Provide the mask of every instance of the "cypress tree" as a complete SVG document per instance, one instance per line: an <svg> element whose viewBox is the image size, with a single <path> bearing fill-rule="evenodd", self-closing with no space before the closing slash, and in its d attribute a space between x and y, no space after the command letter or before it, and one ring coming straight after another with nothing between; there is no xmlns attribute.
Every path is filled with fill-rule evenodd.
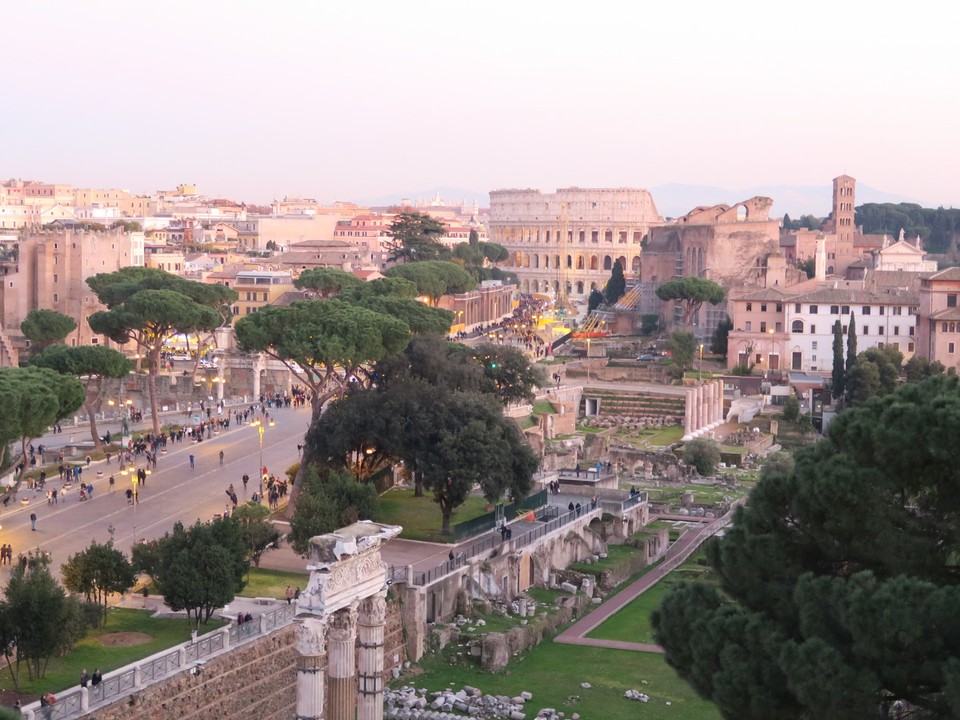
<svg viewBox="0 0 960 720"><path fill-rule="evenodd" d="M845 368L848 372L856 361L857 351L857 340L854 316L851 314L848 330L847 339L847 352Z"/></svg>
<svg viewBox="0 0 960 720"><path fill-rule="evenodd" d="M833 327L834 336L833 346L832 395L834 399L838 399L842 397L844 393L845 377L844 353L841 322L838 318Z"/></svg>

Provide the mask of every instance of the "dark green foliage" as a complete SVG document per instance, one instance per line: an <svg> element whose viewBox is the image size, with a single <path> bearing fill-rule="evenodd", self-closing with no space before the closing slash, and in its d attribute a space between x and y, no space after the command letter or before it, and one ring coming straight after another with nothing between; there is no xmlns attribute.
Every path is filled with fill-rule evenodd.
<svg viewBox="0 0 960 720"><path fill-rule="evenodd" d="M49 572L48 561L44 556L30 556L25 567L15 562L5 591L5 599L0 605L0 639L15 688L19 686L21 664L26 665L29 679L34 680L43 677L48 659L56 653L68 651L87 632L83 621L83 612L78 600L68 597Z"/></svg>
<svg viewBox="0 0 960 720"><path fill-rule="evenodd" d="M804 271L809 279L814 277L816 270L816 265L815 258L809 258L805 260L797 260L796 265L797 269Z"/></svg>
<svg viewBox="0 0 960 720"><path fill-rule="evenodd" d="M945 370L944 366L938 361L931 362L926 358L919 355L914 355L904 366L904 372L908 382L918 382L931 376L943 374Z"/></svg>
<svg viewBox="0 0 960 720"><path fill-rule="evenodd" d="M390 226L390 234L393 239L389 246L389 260L402 262L446 259L451 252L439 241L446 233L446 225L426 214L413 211L399 213Z"/></svg>
<svg viewBox="0 0 960 720"><path fill-rule="evenodd" d="M641 317L641 333L644 335L650 335L656 332L660 329L660 317L656 314L643 314Z"/></svg>
<svg viewBox="0 0 960 720"><path fill-rule="evenodd" d="M311 468L303 474L304 487L291 522L289 540L295 552L305 556L309 549L309 540L314 536L331 532L360 520L379 520L379 501L375 487L371 484L358 483L348 473L332 471L322 477L315 468Z"/></svg>
<svg viewBox="0 0 960 720"><path fill-rule="evenodd" d="M276 546L280 539L280 535L271 519L271 512L268 508L258 503L246 502L235 508L231 514L231 518L239 524L248 556L248 560L253 562L258 569L262 556L267 549Z"/></svg>
<svg viewBox="0 0 960 720"><path fill-rule="evenodd" d="M788 214L784 214L782 229L786 231L807 230L819 230L822 226L822 220L809 214L803 215L795 221L791 220Z"/></svg>
<svg viewBox="0 0 960 720"><path fill-rule="evenodd" d="M843 351L843 346L842 325L838 318L834 323L833 332L833 357L832 380L832 396L835 400L843 397L845 388L845 378L846 374Z"/></svg>
<svg viewBox="0 0 960 720"><path fill-rule="evenodd" d="M790 395L784 403L783 410L782 419L787 422L795 422L799 419L800 413L800 403L798 398L794 395Z"/></svg>
<svg viewBox="0 0 960 720"><path fill-rule="evenodd" d="M61 567L61 571L64 587L71 592L83 595L87 601L95 604L100 609L101 623L106 624L109 595L126 593L136 580L132 565L123 552L115 548L112 539L104 544L92 541L88 548L70 557Z"/></svg>
<svg viewBox="0 0 960 720"><path fill-rule="evenodd" d="M694 334L686 330L676 329L670 333L667 347L671 354L668 365L672 375L677 378L681 378L686 371L692 367L697 355L698 346Z"/></svg>
<svg viewBox="0 0 960 720"><path fill-rule="evenodd" d="M298 288L308 291L318 298L329 298L340 294L345 290L359 287L366 283L355 275L346 271L334 268L320 267L305 269L293 283Z"/></svg>
<svg viewBox="0 0 960 720"><path fill-rule="evenodd" d="M896 238L902 228L910 242L919 234L927 252L937 253L946 252L956 245L957 234L960 229L960 209L952 208L924 208L919 205L910 203L868 203L856 207L856 224L863 227L863 233L884 233Z"/></svg>
<svg viewBox="0 0 960 720"><path fill-rule="evenodd" d="M626 282L623 268L619 259L613 264L610 278L606 284L603 293L607 306L613 306L623 296L626 290Z"/></svg>
<svg viewBox="0 0 960 720"><path fill-rule="evenodd" d="M701 476L707 476L713 474L721 457L720 447L718 443L706 438L697 438L686 443L683 448L683 461L695 467Z"/></svg>
<svg viewBox="0 0 960 720"><path fill-rule="evenodd" d="M588 299L587 313L591 313L604 303L605 299L603 294L598 289L592 289Z"/></svg>
<svg viewBox="0 0 960 720"><path fill-rule="evenodd" d="M870 348L857 356L854 363L846 374L845 387L848 403L853 406L860 406L872 397L892 393L897 386L903 357L901 353L889 345L882 348Z"/></svg>
<svg viewBox="0 0 960 720"><path fill-rule="evenodd" d="M395 266L384 271L384 275L389 278L401 278L406 279L414 283L419 294L430 298L432 304L436 305L440 297L447 294L463 293L473 289L476 285L474 278L461 266L456 263L444 261L418 261Z"/></svg>
<svg viewBox="0 0 960 720"><path fill-rule="evenodd" d="M845 369L849 371L855 362L857 357L857 342L855 318L851 313L848 326L847 333L846 360Z"/></svg>
<svg viewBox="0 0 960 720"><path fill-rule="evenodd" d="M48 368L63 375L76 376L85 384L84 405L87 412L92 439L96 448L101 448L102 442L97 428L95 408L98 404L104 378L124 378L133 368L133 364L122 353L102 345L88 346L77 346L53 345L31 359L31 365Z"/></svg>
<svg viewBox="0 0 960 720"><path fill-rule="evenodd" d="M733 321L727 316L717 324L718 325L711 338L711 352L722 356L726 360L727 354L729 332L733 329Z"/></svg>
<svg viewBox="0 0 960 720"><path fill-rule="evenodd" d="M158 540L147 544L140 543L134 546L133 563L136 570L150 573L163 594L166 604L174 610L186 610L188 616L197 626L208 621L215 610L229 603L244 586L248 567L248 550L240 523L231 518L221 518L207 523L197 523L187 530L180 522L175 524L173 530Z"/></svg>
<svg viewBox="0 0 960 720"><path fill-rule="evenodd" d="M41 437L51 425L73 414L83 403L85 395L84 388L77 378L61 375L49 369L36 367L12 368L0 368L0 394L3 410L0 414L0 467L5 467L7 448L10 443L16 440L20 441L22 456L26 457L27 447L33 439Z"/></svg>
<svg viewBox="0 0 960 720"><path fill-rule="evenodd" d="M20 327L21 331L31 342L31 353L39 352L51 344L60 343L72 332L77 328L76 322L71 318L56 311L47 309L34 309L29 312Z"/></svg>
<svg viewBox="0 0 960 720"><path fill-rule="evenodd" d="M675 301L681 303L683 315L681 320L684 327L690 326L699 310L704 302L716 305L724 300L725 290L715 282L700 277L685 277L664 282L656 290L657 297L663 301Z"/></svg>
<svg viewBox="0 0 960 720"><path fill-rule="evenodd" d="M879 710L899 699L913 707L911 718L952 718L960 715L960 663L956 654L960 643L960 589L955 563L960 546L960 500L956 437L960 431L960 387L956 378L941 376L899 386L894 393L875 397L835 418L825 439L798 452L794 469L785 466L766 471L722 540L707 545L707 553L720 587L686 584L668 595L652 619L658 642L665 648L667 661L703 696L715 702L725 718L750 720L822 718L828 720L886 717Z"/></svg>

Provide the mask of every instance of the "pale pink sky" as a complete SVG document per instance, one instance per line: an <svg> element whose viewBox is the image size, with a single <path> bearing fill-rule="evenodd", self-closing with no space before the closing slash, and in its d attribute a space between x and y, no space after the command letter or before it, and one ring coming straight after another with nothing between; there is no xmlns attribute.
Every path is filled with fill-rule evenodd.
<svg viewBox="0 0 960 720"><path fill-rule="evenodd" d="M207 192L259 203L285 195L348 200L445 185L484 190L507 187L618 186L650 187L671 182L737 188L768 184L825 185L843 171L873 187L933 204L960 206L960 183L955 166L960 153L960 56L954 44L960 12L957 3L727 2L532 1L361 2L217 1L161 2L34 0L4 4L0 17L6 71L0 84L0 175L147 191L191 181Z"/></svg>

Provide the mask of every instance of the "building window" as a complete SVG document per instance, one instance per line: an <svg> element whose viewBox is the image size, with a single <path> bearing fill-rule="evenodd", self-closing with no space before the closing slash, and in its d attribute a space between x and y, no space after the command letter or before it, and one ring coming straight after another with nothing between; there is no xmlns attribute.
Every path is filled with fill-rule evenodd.
<svg viewBox="0 0 960 720"><path fill-rule="evenodd" d="M899 335L899 326L895 326L893 329L893 334L895 335Z"/></svg>
<svg viewBox="0 0 960 720"><path fill-rule="evenodd" d="M817 359L816 353L811 356L811 360L813 361L816 361ZM812 368L815 369L817 368Z"/></svg>
<svg viewBox="0 0 960 720"><path fill-rule="evenodd" d="M53 302L56 303L59 301L59 297L57 293L54 293L53 296Z"/></svg>
<svg viewBox="0 0 960 720"><path fill-rule="evenodd" d="M878 311L879 309L879 315L881 315L881 316L885 314L885 307L883 306L879 306Z"/></svg>
<svg viewBox="0 0 960 720"><path fill-rule="evenodd" d="M948 326L946 322L943 322L942 325L941 332L946 333L947 331ZM12 284L11 282L11 286L12 288Z"/></svg>
<svg viewBox="0 0 960 720"><path fill-rule="evenodd" d="M812 349L816 350L817 348L818 350L818 342L816 341L812 341Z"/></svg>
<svg viewBox="0 0 960 720"><path fill-rule="evenodd" d="M93 345L97 345L99 341L100 340L96 337L92 337L94 338L91 338L91 344Z"/></svg>
<svg viewBox="0 0 960 720"><path fill-rule="evenodd" d="M895 350L899 350L899 342L894 342L893 344L892 342L892 346Z"/></svg>
<svg viewBox="0 0 960 720"><path fill-rule="evenodd" d="M864 306L862 309L862 315L871 315L872 309L870 306Z"/></svg>
<svg viewBox="0 0 960 720"><path fill-rule="evenodd" d="M752 310L752 303L748 302L747 304L746 302L746 310L747 312L751 312Z"/></svg>
<svg viewBox="0 0 960 720"><path fill-rule="evenodd" d="M869 326L864 326L861 332L863 336L869 335Z"/></svg>
<svg viewBox="0 0 960 720"><path fill-rule="evenodd" d="M795 306L795 311L796 313L800 313L801 311L801 305L800 303L796 303Z"/></svg>
<svg viewBox="0 0 960 720"><path fill-rule="evenodd" d="M949 343L948 344L948 353L950 354L954 354L955 352L955 343L951 342Z"/></svg>
<svg viewBox="0 0 960 720"><path fill-rule="evenodd" d="M914 352L915 348L915 344L913 342L909 342L908 345L908 352Z"/></svg>
<svg viewBox="0 0 960 720"><path fill-rule="evenodd" d="M902 306L898 306L893 308L893 314L898 316L902 314Z"/></svg>
<svg viewBox="0 0 960 720"><path fill-rule="evenodd" d="M779 333L782 332L782 323L778 321L778 322L775 323L775 332Z"/></svg>
<svg viewBox="0 0 960 720"><path fill-rule="evenodd" d="M957 307L957 294L947 294L947 307L952 308Z"/></svg>
<svg viewBox="0 0 960 720"><path fill-rule="evenodd" d="M767 324L765 321L761 321L760 326L760 332L762 333L766 333L767 329Z"/></svg>
<svg viewBox="0 0 960 720"><path fill-rule="evenodd" d="M809 309L810 314L818 314L818 306L816 305L811 305L810 304Z"/></svg>
<svg viewBox="0 0 960 720"><path fill-rule="evenodd" d="M830 310L830 314L836 315L839 314L839 306L831 306Z"/></svg>
<svg viewBox="0 0 960 720"><path fill-rule="evenodd" d="M746 331L748 332L752 331L752 322L750 321L746 321L745 326Z"/></svg>
<svg viewBox="0 0 960 720"><path fill-rule="evenodd" d="M776 312L780 313L783 312L783 307L782 303L777 303L776 308Z"/></svg>
<svg viewBox="0 0 960 720"><path fill-rule="evenodd" d="M811 325L810 328L810 332L811 334L815 334L816 332L816 327L815 325Z"/></svg>
<svg viewBox="0 0 960 720"><path fill-rule="evenodd" d="M761 312L765 312L767 311L767 307L766 303L761 303L760 310Z"/></svg>
<svg viewBox="0 0 960 720"><path fill-rule="evenodd" d="M841 313L841 314L846 315L850 314L850 306L842 306Z"/></svg>
<svg viewBox="0 0 960 720"><path fill-rule="evenodd" d="M791 331L794 333L803 333L803 321L799 320L792 321Z"/></svg>
<svg viewBox="0 0 960 720"><path fill-rule="evenodd" d="M908 334L912 337L915 333L915 328L914 326L910 326L908 330Z"/></svg>

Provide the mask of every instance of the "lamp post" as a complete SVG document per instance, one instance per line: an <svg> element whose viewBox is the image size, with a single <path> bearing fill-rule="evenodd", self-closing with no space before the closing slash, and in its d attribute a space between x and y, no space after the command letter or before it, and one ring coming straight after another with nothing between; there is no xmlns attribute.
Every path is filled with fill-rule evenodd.
<svg viewBox="0 0 960 720"><path fill-rule="evenodd" d="M263 453L263 440L265 429L263 421L259 419L252 421L251 425L257 428L259 440L259 461L258 476L260 479L260 492L262 496L264 489L264 476ZM275 423L272 419L269 423L270 428L276 424Z"/></svg>
<svg viewBox="0 0 960 720"><path fill-rule="evenodd" d="M704 343L703 345L702 341L699 345L698 370L698 384L702 382L702 360Z"/></svg>

